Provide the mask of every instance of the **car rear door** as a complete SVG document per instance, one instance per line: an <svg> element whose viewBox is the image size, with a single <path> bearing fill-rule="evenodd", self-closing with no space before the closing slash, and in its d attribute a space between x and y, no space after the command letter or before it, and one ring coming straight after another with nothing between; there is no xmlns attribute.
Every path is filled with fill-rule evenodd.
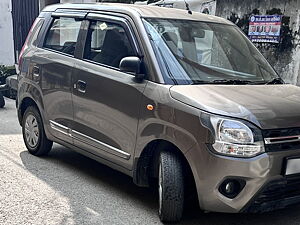
<svg viewBox="0 0 300 225"><path fill-rule="evenodd" d="M72 133L74 140L74 144L94 154L126 168L131 169L136 140L137 127L139 119L139 110L142 97L147 81L137 82L132 74L124 73L119 70L119 63L122 58L128 56L137 56L141 54L128 21L125 18L91 13L87 15L85 40L86 38L85 50L82 54L81 58L76 60L73 79L73 91L74 125Z"/></svg>
<svg viewBox="0 0 300 225"><path fill-rule="evenodd" d="M47 30L44 30L45 36L42 43L35 53L32 57L32 68L33 79L39 83L42 93L45 124L52 135L69 143L73 143L73 140L70 134L70 127L72 126L73 118L72 87L72 80L74 64L74 56L77 44L79 33L83 19L86 14L85 12L56 12L52 13L50 25L49 23Z"/></svg>

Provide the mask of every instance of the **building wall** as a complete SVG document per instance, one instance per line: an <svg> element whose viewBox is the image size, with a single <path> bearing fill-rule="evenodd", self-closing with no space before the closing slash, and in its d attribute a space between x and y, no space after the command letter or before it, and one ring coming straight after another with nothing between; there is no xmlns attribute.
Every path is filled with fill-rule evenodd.
<svg viewBox="0 0 300 225"><path fill-rule="evenodd" d="M217 0L217 6L216 15L229 19L236 24L248 35L248 29L249 19L251 15L279 14L283 15L282 38L281 42L278 44L273 44L261 43L256 45L265 56L275 69L283 78L286 82L294 84L300 85L300 11L300 0L223 0Z"/></svg>
<svg viewBox="0 0 300 225"><path fill-rule="evenodd" d="M39 14L39 0L32 0L28 1L20 0L12 0L12 13L13 27L14 47L13 51L14 49L15 62L18 62L19 55L23 46L25 42L29 31L34 21Z"/></svg>
<svg viewBox="0 0 300 225"><path fill-rule="evenodd" d="M14 63L13 39L13 29L11 11L12 11L11 0L1 0L0 3L0 65L13 65Z"/></svg>

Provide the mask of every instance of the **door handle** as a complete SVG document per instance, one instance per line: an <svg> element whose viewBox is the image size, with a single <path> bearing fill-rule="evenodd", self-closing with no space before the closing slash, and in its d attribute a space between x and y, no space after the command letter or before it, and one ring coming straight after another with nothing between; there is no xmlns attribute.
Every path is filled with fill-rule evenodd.
<svg viewBox="0 0 300 225"><path fill-rule="evenodd" d="M38 66L34 66L32 70L32 73L34 77L38 78L40 75L40 70Z"/></svg>
<svg viewBox="0 0 300 225"><path fill-rule="evenodd" d="M78 90L79 92L84 93L86 92L86 86L87 86L86 82L82 81L83 80L79 80L75 83L74 88Z"/></svg>

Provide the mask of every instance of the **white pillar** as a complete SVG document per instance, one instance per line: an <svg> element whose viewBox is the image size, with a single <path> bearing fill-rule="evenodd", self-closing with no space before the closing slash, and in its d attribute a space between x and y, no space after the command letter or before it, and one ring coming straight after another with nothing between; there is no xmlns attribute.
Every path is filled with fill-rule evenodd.
<svg viewBox="0 0 300 225"><path fill-rule="evenodd" d="M11 13L12 9L11 0L1 0L0 3L0 65L8 65L6 66L14 65L14 53L13 34L13 30L12 15Z"/></svg>

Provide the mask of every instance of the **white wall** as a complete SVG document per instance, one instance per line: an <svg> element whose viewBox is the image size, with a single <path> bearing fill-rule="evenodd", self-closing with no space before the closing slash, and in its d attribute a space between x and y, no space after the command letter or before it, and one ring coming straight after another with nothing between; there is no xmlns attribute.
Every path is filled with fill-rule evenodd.
<svg viewBox="0 0 300 225"><path fill-rule="evenodd" d="M13 35L13 30L12 17L11 10L12 12L11 0L0 0L0 65L14 65L14 56Z"/></svg>

